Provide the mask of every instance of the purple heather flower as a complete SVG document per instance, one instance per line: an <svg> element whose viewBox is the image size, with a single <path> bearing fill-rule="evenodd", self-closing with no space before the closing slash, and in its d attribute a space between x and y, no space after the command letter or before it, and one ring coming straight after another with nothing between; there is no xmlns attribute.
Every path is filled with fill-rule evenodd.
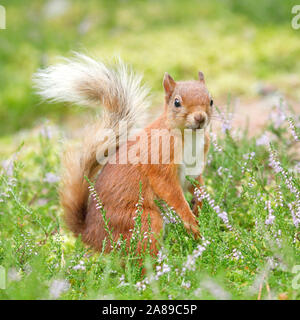
<svg viewBox="0 0 300 320"><path fill-rule="evenodd" d="M44 182L51 183L49 184L56 183L61 179L58 176L53 173L49 172L50 173L46 173L46 175L44 179Z"/></svg>
<svg viewBox="0 0 300 320"><path fill-rule="evenodd" d="M296 142L299 142L300 140L296 131L296 128L294 122L291 118L288 119L289 127L290 129L293 137Z"/></svg>
<svg viewBox="0 0 300 320"><path fill-rule="evenodd" d="M264 145L268 145L270 141L269 137L265 134L264 133L261 137L256 140L256 144L257 146Z"/></svg>
<svg viewBox="0 0 300 320"><path fill-rule="evenodd" d="M211 207L217 214L219 218L221 218L224 223L229 230L232 230L232 226L229 223L228 215L225 211L221 211L221 209L219 205L216 205L214 199L212 199L208 192L207 192L203 186L202 186L198 188L195 188L194 193L198 200L199 201L203 201L201 200L206 199L208 203Z"/></svg>

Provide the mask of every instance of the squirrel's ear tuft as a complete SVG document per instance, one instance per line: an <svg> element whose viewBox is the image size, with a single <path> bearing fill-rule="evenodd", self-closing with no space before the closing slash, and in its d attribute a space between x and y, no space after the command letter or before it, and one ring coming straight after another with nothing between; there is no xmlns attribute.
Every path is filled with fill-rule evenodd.
<svg viewBox="0 0 300 320"><path fill-rule="evenodd" d="M166 96L167 96L169 99L172 94L175 88L176 84L176 83L172 77L166 72L164 76L163 83L164 88Z"/></svg>
<svg viewBox="0 0 300 320"><path fill-rule="evenodd" d="M199 71L198 74L198 75L200 82L206 83L205 82L204 76L203 72Z"/></svg>

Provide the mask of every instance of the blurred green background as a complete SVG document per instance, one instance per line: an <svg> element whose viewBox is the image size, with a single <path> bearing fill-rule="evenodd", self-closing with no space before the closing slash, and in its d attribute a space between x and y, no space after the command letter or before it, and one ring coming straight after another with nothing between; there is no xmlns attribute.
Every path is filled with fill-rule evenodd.
<svg viewBox="0 0 300 320"><path fill-rule="evenodd" d="M298 2L287 0L236 0L192 0L188 1L154 0L84 0L34 0L28 1L9 0L0 2L6 9L7 30L0 30L0 134L2 138L10 136L20 129L33 127L41 118L49 118L61 124L82 112L81 108L67 108L62 104L51 105L43 102L33 93L31 75L39 68L55 62L58 55L70 56L72 50L84 52L93 56L108 59L115 55L119 55L139 72L144 73L145 82L153 88L153 106L162 103L163 95L161 85L163 75L166 70L177 79L196 78L197 71L201 70L205 73L208 86L217 102L226 101L228 94L249 99L258 98L260 93L258 87L262 84L277 88L286 95L296 100L300 98L299 86L300 56L300 30L293 30L291 26L292 13L290 8Z"/></svg>

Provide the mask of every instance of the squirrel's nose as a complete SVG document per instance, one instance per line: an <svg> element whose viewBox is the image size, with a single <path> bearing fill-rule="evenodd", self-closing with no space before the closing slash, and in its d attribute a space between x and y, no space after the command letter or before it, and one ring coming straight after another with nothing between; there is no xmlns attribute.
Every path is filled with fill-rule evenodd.
<svg viewBox="0 0 300 320"><path fill-rule="evenodd" d="M204 122L205 121L205 117L200 113L198 113L194 115L194 117L195 121L199 123L200 124Z"/></svg>

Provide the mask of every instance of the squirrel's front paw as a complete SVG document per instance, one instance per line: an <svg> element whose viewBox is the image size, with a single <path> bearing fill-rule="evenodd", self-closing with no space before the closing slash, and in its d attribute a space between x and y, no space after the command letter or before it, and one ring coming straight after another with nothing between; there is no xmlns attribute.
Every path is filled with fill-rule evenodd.
<svg viewBox="0 0 300 320"><path fill-rule="evenodd" d="M195 221L191 224L186 223L184 224L186 228L188 231L193 233L195 239L199 239L202 238L200 233L199 228L197 221Z"/></svg>
<svg viewBox="0 0 300 320"><path fill-rule="evenodd" d="M202 237L199 230L199 228L197 225L196 227L193 226L192 225L191 230L193 233L195 239L198 240L196 239L201 239Z"/></svg>

